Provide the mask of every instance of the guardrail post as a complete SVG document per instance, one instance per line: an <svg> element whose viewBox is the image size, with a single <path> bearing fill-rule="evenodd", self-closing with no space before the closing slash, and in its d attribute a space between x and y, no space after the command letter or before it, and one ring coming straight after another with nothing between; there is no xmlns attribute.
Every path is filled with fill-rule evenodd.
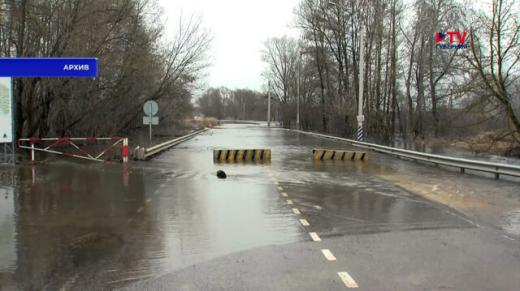
<svg viewBox="0 0 520 291"><path fill-rule="evenodd" d="M142 148L138 146L134 151L134 157L141 161L145 160L145 153L146 149L144 147Z"/></svg>

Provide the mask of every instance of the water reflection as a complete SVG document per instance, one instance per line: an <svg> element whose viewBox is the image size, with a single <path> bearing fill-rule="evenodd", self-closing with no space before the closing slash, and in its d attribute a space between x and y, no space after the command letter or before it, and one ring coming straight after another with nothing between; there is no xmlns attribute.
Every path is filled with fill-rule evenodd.
<svg viewBox="0 0 520 291"><path fill-rule="evenodd" d="M299 193L297 197L293 199L300 205L305 205L305 211L312 221L319 223L318 228L325 232L324 236L342 235L356 233L367 233L419 229L450 228L473 227L454 212L415 196L403 193L398 189L380 189L384 187L330 187L322 188L293 186Z"/></svg>
<svg viewBox="0 0 520 291"><path fill-rule="evenodd" d="M0 256L0 283L0 287L6 286L6 288L15 284L12 275L16 267L17 256L16 252L15 233L15 226L13 220L13 216L15 215L14 206L14 188L0 188Z"/></svg>
<svg viewBox="0 0 520 291"><path fill-rule="evenodd" d="M293 242L307 238L299 225L293 218L291 211L281 204L274 185L267 178L268 164L257 165L233 164L214 165L210 151L198 150L194 139L194 148L172 152L148 163L135 166L63 163L62 162L34 167L21 167L10 172L16 181L11 188L1 188L0 221L0 290L56 290L113 289L135 281L157 276L173 270L225 254L267 244ZM218 168L222 168L231 175L224 181L217 180L214 174ZM0 171L0 178L9 176ZM9 184L6 177L1 185ZM209 143L201 137L203 145Z"/></svg>
<svg viewBox="0 0 520 291"><path fill-rule="evenodd" d="M120 172L110 168L104 170L81 167L40 165L36 167L23 167L2 171L3 174L14 174L16 182L13 189L1 188L3 200L0 206L0 227L1 237L0 242L1 258L0 262L1 286L15 290L58 290L66 284L70 285L85 279L77 275L91 268L102 268L99 264L120 254L127 233L126 218L134 212L135 204L129 201L138 201L142 192L142 179L130 179L131 186L134 191L130 193L123 185Z"/></svg>

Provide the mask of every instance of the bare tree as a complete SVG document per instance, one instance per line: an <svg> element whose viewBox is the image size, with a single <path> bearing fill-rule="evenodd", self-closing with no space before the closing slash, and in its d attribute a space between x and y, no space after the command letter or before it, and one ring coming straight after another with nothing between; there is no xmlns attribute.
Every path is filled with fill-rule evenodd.
<svg viewBox="0 0 520 291"><path fill-rule="evenodd" d="M520 53L520 11L514 7L515 1L497 0L493 0L491 15L489 16L485 13L476 13L477 20L470 32L471 55L466 58L477 74L480 81L487 93L498 101L503 107L506 113L511 132L515 132L520 135L520 119L519 112L515 111L512 91L514 86L520 77L519 63Z"/></svg>
<svg viewBox="0 0 520 291"><path fill-rule="evenodd" d="M268 66L264 76L270 80L273 88L275 89L280 102L283 106L282 110L286 110L289 99L296 100L295 93L296 76L299 59L300 50L298 42L296 39L285 36L278 38L271 38L265 41L262 53L262 60L268 64ZM288 116L283 116L285 124L291 121Z"/></svg>
<svg viewBox="0 0 520 291"><path fill-rule="evenodd" d="M110 135L132 131L140 126L141 105L147 99L160 101L164 120L171 120L175 116L180 117L179 110L190 108L190 91L203 74L203 70L209 65L207 55L211 39L209 32L202 27L202 19L195 17L179 20L179 29L173 40L168 42L162 36L164 30L160 20L160 13L154 0L93 0L89 1L75 0L60 1L44 0L21 0L17 1L1 1L0 6L0 57L96 57L99 61L99 79L65 78L50 79L44 78L18 78L14 80L16 110L15 117L19 136L29 136Z"/></svg>

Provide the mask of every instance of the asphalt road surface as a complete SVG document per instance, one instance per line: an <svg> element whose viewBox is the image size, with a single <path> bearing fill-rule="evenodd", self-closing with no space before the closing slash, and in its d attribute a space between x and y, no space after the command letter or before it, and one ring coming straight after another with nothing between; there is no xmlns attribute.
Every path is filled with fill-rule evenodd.
<svg viewBox="0 0 520 291"><path fill-rule="evenodd" d="M346 290L356 288L360 290L520 290L520 184L516 181L497 181L406 161L370 152L367 162L321 162L311 160L311 148L359 150L339 143L279 129L250 125L229 125L213 129L145 162L133 163L128 166L82 163L71 160L54 162L32 168L1 169L0 218L0 290ZM267 148L272 150L271 163L213 163L212 149ZM217 179L216 172L223 169L229 177L225 180ZM466 195L463 200L457 194L461 185Z"/></svg>

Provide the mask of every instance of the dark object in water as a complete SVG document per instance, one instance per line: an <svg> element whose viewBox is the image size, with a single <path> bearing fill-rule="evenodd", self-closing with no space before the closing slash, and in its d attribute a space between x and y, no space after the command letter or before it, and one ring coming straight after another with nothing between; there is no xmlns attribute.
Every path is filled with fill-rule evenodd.
<svg viewBox="0 0 520 291"><path fill-rule="evenodd" d="M221 170L218 170L217 173L217 177L220 179L225 179L227 176L225 172Z"/></svg>

